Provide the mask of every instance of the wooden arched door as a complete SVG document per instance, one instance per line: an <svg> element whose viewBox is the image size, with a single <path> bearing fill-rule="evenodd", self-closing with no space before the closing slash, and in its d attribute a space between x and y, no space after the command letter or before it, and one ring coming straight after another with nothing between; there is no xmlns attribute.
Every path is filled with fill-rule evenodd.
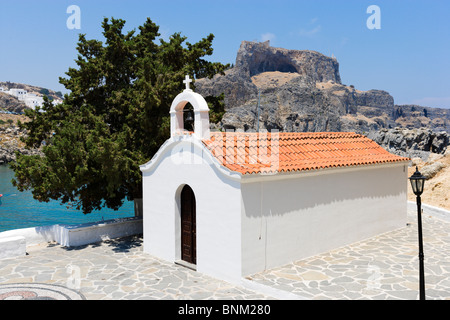
<svg viewBox="0 0 450 320"><path fill-rule="evenodd" d="M181 252L181 256L182 260L196 265L196 205L195 196L192 189L186 184L181 191Z"/></svg>

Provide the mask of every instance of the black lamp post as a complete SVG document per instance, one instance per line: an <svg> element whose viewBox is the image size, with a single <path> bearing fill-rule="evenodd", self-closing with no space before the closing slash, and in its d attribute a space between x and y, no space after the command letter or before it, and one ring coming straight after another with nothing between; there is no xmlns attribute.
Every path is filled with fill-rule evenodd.
<svg viewBox="0 0 450 320"><path fill-rule="evenodd" d="M424 267L424 263L423 244L422 239L421 204L421 199L420 197L423 191L424 187L424 183L426 178L419 172L416 165L416 170L413 175L409 178L413 192L416 196L417 207L418 213L418 227L419 249L419 264L420 262L419 268L420 276L419 280L420 296L420 300L425 300L425 290Z"/></svg>

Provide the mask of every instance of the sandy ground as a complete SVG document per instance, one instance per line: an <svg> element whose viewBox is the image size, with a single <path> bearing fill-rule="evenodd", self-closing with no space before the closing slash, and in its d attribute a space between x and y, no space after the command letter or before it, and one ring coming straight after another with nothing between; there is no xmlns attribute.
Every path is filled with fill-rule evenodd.
<svg viewBox="0 0 450 320"><path fill-rule="evenodd" d="M432 174L437 171L434 176L426 180L425 184L424 191L421 197L423 203L450 210L450 149L448 149L444 155L431 154L427 161L424 162L419 159L413 159L413 166L408 169L408 176L411 176L414 172L417 166L420 172L424 173L429 172ZM408 200L416 201L416 198L412 191L409 182L408 184ZM442 167L442 168L438 171L432 169Z"/></svg>
<svg viewBox="0 0 450 320"><path fill-rule="evenodd" d="M15 125L16 125L18 120L20 120L22 123L28 121L28 118L24 115L20 115L8 114L0 113L0 120L2 120L5 122L9 121L7 120L12 120L14 124ZM10 125L6 123L1 125L0 126L5 127L9 126Z"/></svg>

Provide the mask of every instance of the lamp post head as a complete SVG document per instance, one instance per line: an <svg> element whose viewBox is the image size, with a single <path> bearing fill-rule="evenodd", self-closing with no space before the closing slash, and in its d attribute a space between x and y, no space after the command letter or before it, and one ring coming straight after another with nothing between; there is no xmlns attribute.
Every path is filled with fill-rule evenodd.
<svg viewBox="0 0 450 320"><path fill-rule="evenodd" d="M416 196L420 196L423 192L424 188L424 183L426 178L418 171L418 167L416 165L416 170L413 175L409 178L413 192Z"/></svg>

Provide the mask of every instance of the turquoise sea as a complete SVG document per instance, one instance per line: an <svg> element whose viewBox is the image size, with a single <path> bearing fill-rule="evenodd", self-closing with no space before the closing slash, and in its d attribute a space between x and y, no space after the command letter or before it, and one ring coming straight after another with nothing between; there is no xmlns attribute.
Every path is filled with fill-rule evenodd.
<svg viewBox="0 0 450 320"><path fill-rule="evenodd" d="M20 192L12 185L11 181L14 177L14 171L4 165L0 165L0 194L4 194L0 199L0 232L8 230L56 224L72 224L98 221L119 218L130 217L134 216L134 206L132 201L128 201L117 211L106 208L86 215L80 211L60 204L60 202L54 201L47 203L34 200L31 191Z"/></svg>

